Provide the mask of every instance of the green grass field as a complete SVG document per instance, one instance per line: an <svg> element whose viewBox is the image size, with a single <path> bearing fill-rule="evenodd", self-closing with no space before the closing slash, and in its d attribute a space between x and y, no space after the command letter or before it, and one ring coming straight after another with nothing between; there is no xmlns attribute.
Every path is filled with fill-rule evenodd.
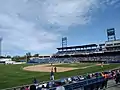
<svg viewBox="0 0 120 90"><path fill-rule="evenodd" d="M0 63L0 89L14 87L14 86L18 86L26 84L31 84L34 77L36 77L39 81L48 80L49 80L50 74L51 73L40 72L36 72L24 71L22 68L29 65L25 64L19 65L1 65ZM75 67L80 68L75 70L65 72L57 73L55 75L55 79L63 78L66 77L76 75L82 75L88 73L97 72L101 71L108 70L115 68L120 67L120 64L114 64L106 65L102 68L99 66L95 66L95 64L90 64L86 63L88 64L64 64L56 65L54 66L61 67ZM91 66L91 67L83 69L81 69L81 67L85 67L86 66Z"/></svg>

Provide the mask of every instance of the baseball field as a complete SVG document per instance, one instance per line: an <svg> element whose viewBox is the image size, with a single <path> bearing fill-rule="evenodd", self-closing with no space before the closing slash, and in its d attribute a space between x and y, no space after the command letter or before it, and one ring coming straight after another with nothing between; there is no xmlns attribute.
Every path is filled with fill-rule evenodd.
<svg viewBox="0 0 120 90"><path fill-rule="evenodd" d="M41 81L46 81L50 79L50 71L52 67L57 67L57 73L55 73L55 79L58 79L71 76L78 75L82 75L84 74L96 72L108 70L120 67L120 64L104 64L102 68L101 65L94 63L75 63L73 64L55 64L52 66L49 64L35 65L29 64L13 65L4 65L0 64L0 89L8 88L18 86L27 84L31 84L34 77L40 82Z"/></svg>

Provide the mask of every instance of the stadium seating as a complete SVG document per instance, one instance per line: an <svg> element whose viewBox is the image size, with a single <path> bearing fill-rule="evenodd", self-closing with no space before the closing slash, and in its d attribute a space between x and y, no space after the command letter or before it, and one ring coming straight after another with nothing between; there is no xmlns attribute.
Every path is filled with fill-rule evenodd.
<svg viewBox="0 0 120 90"><path fill-rule="evenodd" d="M70 50L65 50L67 51L61 50L62 51L58 50L58 52L51 57L49 58L35 58L31 59L28 63L67 63L82 62L98 62L113 63L120 63L120 51L119 51L120 49L116 50L117 49L113 50L109 50L109 49L105 51L106 50L101 50L100 52L99 48L96 47L96 48L83 49L79 50L74 50L76 49Z"/></svg>

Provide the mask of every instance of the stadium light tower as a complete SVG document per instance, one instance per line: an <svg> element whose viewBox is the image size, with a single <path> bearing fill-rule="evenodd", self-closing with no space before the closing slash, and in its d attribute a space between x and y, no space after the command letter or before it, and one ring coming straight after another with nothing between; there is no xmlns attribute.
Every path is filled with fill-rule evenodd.
<svg viewBox="0 0 120 90"><path fill-rule="evenodd" d="M62 40L62 48L65 47L67 47L67 37L63 37Z"/></svg>
<svg viewBox="0 0 120 90"><path fill-rule="evenodd" d="M107 29L107 33L108 41L115 41L116 40L115 29L113 28L109 28L111 29Z"/></svg>
<svg viewBox="0 0 120 90"><path fill-rule="evenodd" d="M2 49L1 51L2 47L1 49L2 44L1 46L2 43L2 39L3 40L1 36L0 38L0 55L1 57L1 53Z"/></svg>

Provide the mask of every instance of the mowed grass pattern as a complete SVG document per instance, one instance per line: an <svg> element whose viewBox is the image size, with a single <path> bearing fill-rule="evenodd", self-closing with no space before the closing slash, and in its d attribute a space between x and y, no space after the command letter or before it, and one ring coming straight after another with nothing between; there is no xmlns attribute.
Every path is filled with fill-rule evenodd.
<svg viewBox="0 0 120 90"><path fill-rule="evenodd" d="M22 68L29 65L25 64L23 65L0 65L0 89L13 87L16 86L27 84L31 84L34 77L36 77L39 81L48 80L49 80L50 76L50 73L40 72L36 72L24 71ZM100 71L109 70L115 68L120 67L120 64L115 64L105 65L102 69L101 66L94 66L95 65L96 64L74 64L76 65L68 64L61 64L60 67L75 67L79 68L87 66L93 65L93 66L94 67L91 67L83 69L79 69L65 72L56 73L55 75L55 79L58 79L67 77L77 75L82 75L88 73L98 72ZM58 64L57 67L59 66Z"/></svg>
<svg viewBox="0 0 120 90"><path fill-rule="evenodd" d="M33 77L35 77L39 79L40 80L48 80L49 73L43 73L45 72L41 73L35 72L24 71L22 68L26 66L29 66L27 65L0 65L0 89L5 88L7 88L20 85L27 84L31 84L33 79ZM40 78L43 77L45 78Z"/></svg>

